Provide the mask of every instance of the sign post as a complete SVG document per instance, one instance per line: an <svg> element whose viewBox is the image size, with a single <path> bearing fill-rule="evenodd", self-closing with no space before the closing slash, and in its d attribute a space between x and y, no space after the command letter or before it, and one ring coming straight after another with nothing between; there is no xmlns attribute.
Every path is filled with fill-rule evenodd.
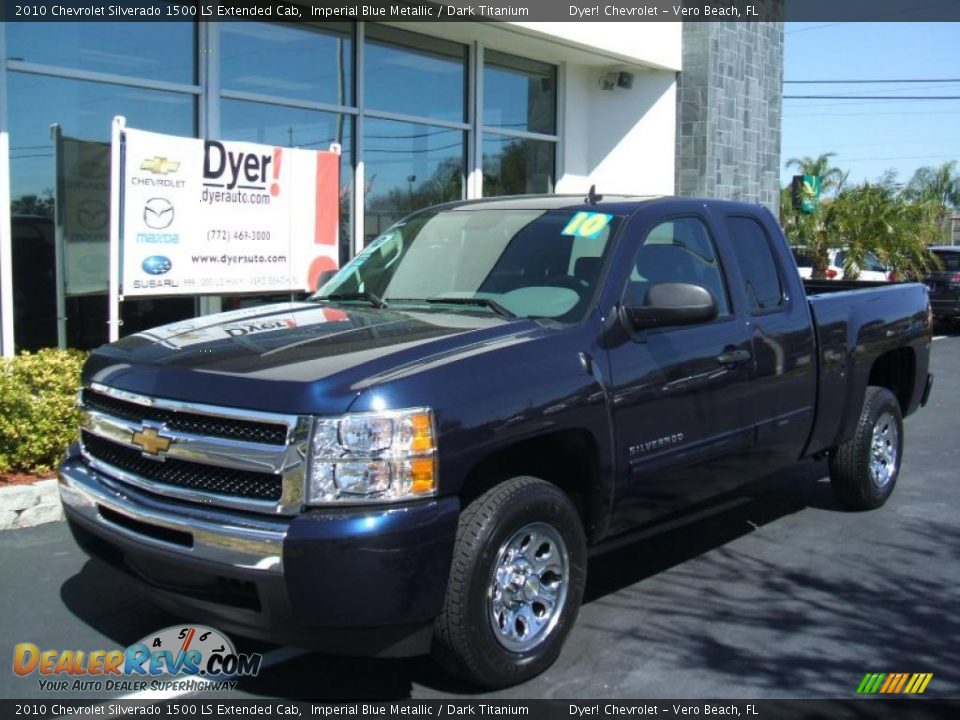
<svg viewBox="0 0 960 720"><path fill-rule="evenodd" d="M111 131L111 158L110 211L108 305L109 309L108 324L108 340L113 343L119 339L120 319L120 284L121 220L123 211L122 200L123 165L122 167L125 118L117 115L113 121Z"/></svg>

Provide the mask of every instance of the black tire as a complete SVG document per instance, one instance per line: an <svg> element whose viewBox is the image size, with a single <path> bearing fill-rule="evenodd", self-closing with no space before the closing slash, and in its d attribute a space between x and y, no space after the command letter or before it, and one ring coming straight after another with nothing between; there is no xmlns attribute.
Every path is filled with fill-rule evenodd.
<svg viewBox="0 0 960 720"><path fill-rule="evenodd" d="M867 389L859 420L853 436L839 447L830 460L830 474L832 487L837 498L844 507L851 510L866 510L878 508L886 502L894 490L902 461L904 440L902 414L896 397L886 388L871 386ZM874 448L875 439L879 447Z"/></svg>
<svg viewBox="0 0 960 720"><path fill-rule="evenodd" d="M443 666L471 682L490 688L501 688L523 682L543 672L556 660L581 604L586 575L586 542L578 513L567 495L554 485L534 477L518 477L495 486L469 504L461 514L444 608L435 623L434 656ZM549 609L549 594L558 601ZM514 579L510 584L496 581L506 577ZM562 577L564 556L566 560L566 578Z"/></svg>

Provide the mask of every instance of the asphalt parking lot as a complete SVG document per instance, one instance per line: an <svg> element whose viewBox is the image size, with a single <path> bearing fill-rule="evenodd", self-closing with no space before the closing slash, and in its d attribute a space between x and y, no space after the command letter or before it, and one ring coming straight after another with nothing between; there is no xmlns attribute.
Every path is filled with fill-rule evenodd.
<svg viewBox="0 0 960 720"><path fill-rule="evenodd" d="M867 672L933 672L926 696L960 698L960 485L957 481L960 462L960 333L954 331L934 342L932 370L937 376L930 404L907 421L905 457L897 490L884 508L868 513L845 513L833 500L823 463L807 462L755 486L719 512L595 558L590 565L586 603L559 661L545 674L525 685L485 695L453 678L428 659L378 660L333 657L267 648L234 637L240 650L264 652L268 668L230 693L204 694L210 698L371 699L492 697L519 698L850 698ZM9 670L15 643L31 642L43 649L106 649L124 647L179 620L153 607L139 590L121 582L75 548L63 522L0 534L1 659L8 669L0 673L0 698L77 699L85 694L41 692L36 675L22 679Z"/></svg>

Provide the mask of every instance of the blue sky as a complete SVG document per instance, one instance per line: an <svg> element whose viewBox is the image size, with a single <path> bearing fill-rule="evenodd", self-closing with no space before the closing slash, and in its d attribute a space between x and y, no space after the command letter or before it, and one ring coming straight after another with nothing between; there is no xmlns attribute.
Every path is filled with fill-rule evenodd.
<svg viewBox="0 0 960 720"><path fill-rule="evenodd" d="M939 95L960 96L960 23L786 23L784 80L865 79L954 79L958 82L843 85L784 84L784 95ZM919 166L938 165L952 159L960 161L960 100L784 100L782 160L834 151L833 164L850 172L850 181L876 180L887 168L897 170L899 180L905 183ZM787 183L792 173L781 168L781 183Z"/></svg>

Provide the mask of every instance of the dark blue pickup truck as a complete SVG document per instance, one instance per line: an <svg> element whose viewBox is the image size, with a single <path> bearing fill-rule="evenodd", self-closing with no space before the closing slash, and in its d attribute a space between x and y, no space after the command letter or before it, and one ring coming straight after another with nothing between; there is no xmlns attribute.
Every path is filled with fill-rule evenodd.
<svg viewBox="0 0 960 720"><path fill-rule="evenodd" d="M903 418L924 404L930 392L931 315L925 286L907 284L807 295L776 221L757 206L710 200L589 197L524 197L449 204L416 213L386 231L307 301L234 311L138 333L93 352L83 372L81 437L59 469L61 495L73 534L86 550L146 584L157 602L187 617L241 634L342 653L398 655L434 651L446 665L483 686L503 686L529 679L553 663L578 613L587 571L587 548L621 541L625 534L808 457L828 456L835 494L850 509L878 508L891 496L903 458Z"/></svg>

